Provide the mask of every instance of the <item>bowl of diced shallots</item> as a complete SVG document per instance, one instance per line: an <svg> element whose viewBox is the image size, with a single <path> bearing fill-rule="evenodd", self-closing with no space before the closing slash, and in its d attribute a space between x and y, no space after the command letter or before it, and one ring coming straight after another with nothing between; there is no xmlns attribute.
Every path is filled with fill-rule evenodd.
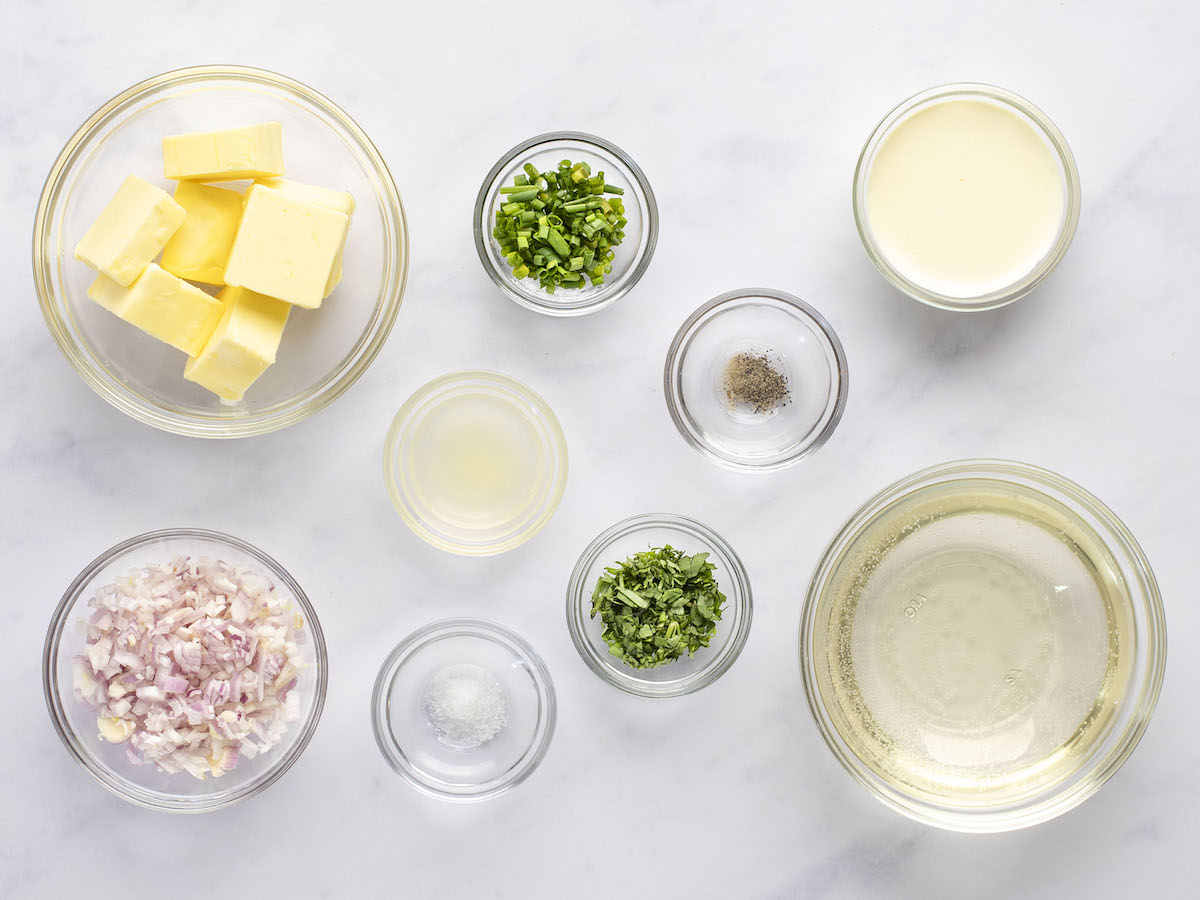
<svg viewBox="0 0 1200 900"><path fill-rule="evenodd" d="M217 532L194 529L170 529L139 535L108 550L86 567L65 592L49 626L43 656L44 691L51 717L65 748L99 783L124 800L155 810L190 813L219 810L263 791L295 763L314 733L325 700L328 661L321 629L307 597L292 576L268 555L242 540Z"/></svg>

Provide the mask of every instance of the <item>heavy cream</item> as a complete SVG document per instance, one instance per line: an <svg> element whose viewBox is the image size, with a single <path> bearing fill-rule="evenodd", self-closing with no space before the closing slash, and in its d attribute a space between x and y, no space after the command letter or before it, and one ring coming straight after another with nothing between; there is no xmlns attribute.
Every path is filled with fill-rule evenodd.
<svg viewBox="0 0 1200 900"><path fill-rule="evenodd" d="M897 121L884 135L870 163L865 186L865 209L868 226L881 255L896 273L928 292L968 301L1013 286L1030 274L1052 249L1062 228L1067 202L1065 176L1056 151L1035 123L1005 103L975 96L951 97L920 106Z"/></svg>

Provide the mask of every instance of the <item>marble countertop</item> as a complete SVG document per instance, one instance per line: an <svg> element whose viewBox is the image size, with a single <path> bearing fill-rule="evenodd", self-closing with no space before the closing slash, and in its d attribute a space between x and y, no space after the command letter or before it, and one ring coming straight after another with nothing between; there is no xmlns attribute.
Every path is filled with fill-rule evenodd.
<svg viewBox="0 0 1200 900"><path fill-rule="evenodd" d="M1196 115L1200 6L1190 2L1096 0L807 4L614 1L596 5L289 3L231 5L166 2L25 4L10 8L0 46L1 243L6 311L0 333L0 545L8 616L0 672L7 694L0 757L0 897L123 897L148 884L182 899L233 889L295 897L936 897L1191 896L1200 875L1200 726L1190 699L1200 678L1194 547L1200 486L1200 310L1194 278L1200 259L1200 127ZM37 309L28 258L37 192L61 144L97 105L128 85L167 68L229 61L273 69L311 84L345 107L377 142L403 193L413 234L409 289L392 337L363 379L333 406L288 431L238 442L204 442L161 434L122 416L89 391L56 350ZM844 773L823 744L805 706L795 647L802 593L819 554L842 521L876 489L922 466L971 455L1015 458L1055 469L1100 495L1136 534L1157 570L1172 644L1160 707L1136 754L1094 798L1057 820L1020 833L969 837L915 825L872 799ZM64 586L100 550L141 531L183 523L225 530L260 545L291 570L317 605L330 647L331 679L324 718L306 754L262 796L214 815L174 818L125 805L88 778L61 748L44 709L38 668L45 626ZM1032 296L1000 312L966 315L932 311L890 290L866 259L854 230L848 192L856 155L876 120L897 101L929 85L961 79L994 82L1026 95L1054 118L1075 151L1083 183L1083 213L1073 247L1056 273ZM387 501L378 463L387 422L407 395L435 374L466 367L499 368L529 383L556 408L571 446L571 484L552 525L528 545L495 559L463 560L427 547L405 529ZM595 678L570 645L561 606L567 575L584 544L613 521L641 511L678 511L705 520L726 536L746 561L755 593L755 623L740 661L710 689L666 703L627 697ZM656 259L636 291L605 312L572 322L534 315L503 299L479 267L468 221L478 181L503 150L535 132L582 127L626 147L650 177L662 212ZM557 734L542 767L520 788L485 804L455 805L418 795L388 768L373 742L367 707L374 674L389 649L413 628L449 614L492 617L528 637L552 669L561 703ZM815 457L762 478L721 471L686 446L669 422L661 393L661 360L678 323L704 299L751 284L800 294L829 317L846 347L851 373L849 404L836 435Z"/></svg>

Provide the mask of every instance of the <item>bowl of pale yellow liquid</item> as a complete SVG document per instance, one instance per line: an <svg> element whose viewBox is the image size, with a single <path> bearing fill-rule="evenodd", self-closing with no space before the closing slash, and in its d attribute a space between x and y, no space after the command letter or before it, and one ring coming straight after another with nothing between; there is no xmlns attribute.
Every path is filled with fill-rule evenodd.
<svg viewBox="0 0 1200 900"><path fill-rule="evenodd" d="M389 494L401 517L417 535L438 548L462 555L487 557L514 548L535 535L551 518L565 490L568 466L566 442L556 416L541 397L519 381L495 372L469 371L445 375L422 386L399 410L389 430L384 449L384 471Z"/></svg>
<svg viewBox="0 0 1200 900"><path fill-rule="evenodd" d="M1033 104L1012 92L983 84L951 84L924 91L898 105L876 126L861 154L854 178L853 203L859 234L867 254L886 279L903 292L930 305L952 310L982 310L1003 306L1029 293L1053 271L1068 250L1078 222L1081 193L1077 168L1066 140L1051 120Z"/></svg>
<svg viewBox="0 0 1200 900"><path fill-rule="evenodd" d="M836 535L817 567L807 595L800 633L801 665L809 707L827 744L847 770L883 802L916 820L952 830L979 832L1012 830L1047 820L1076 806L1099 788L1131 754L1148 723L1160 690L1167 651L1164 617L1156 580L1139 545L1115 515L1084 489L1051 472L1011 461L971 460L930 468L892 485L867 502Z"/></svg>

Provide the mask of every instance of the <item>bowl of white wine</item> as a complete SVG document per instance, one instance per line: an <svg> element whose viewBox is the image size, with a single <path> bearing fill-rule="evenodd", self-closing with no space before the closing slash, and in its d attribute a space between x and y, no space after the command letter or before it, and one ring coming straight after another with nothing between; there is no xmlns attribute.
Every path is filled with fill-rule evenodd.
<svg viewBox="0 0 1200 900"><path fill-rule="evenodd" d="M1145 555L1125 526L1094 496L1061 476L1022 463L971 459L926 469L890 486L866 503L836 535L818 565L807 593L800 634L800 660L809 707L827 744L848 771L887 805L921 822L958 831L993 832L1025 827L1059 815L1088 798L1119 768L1137 745L1157 701L1165 667L1166 631L1159 589Z"/></svg>

